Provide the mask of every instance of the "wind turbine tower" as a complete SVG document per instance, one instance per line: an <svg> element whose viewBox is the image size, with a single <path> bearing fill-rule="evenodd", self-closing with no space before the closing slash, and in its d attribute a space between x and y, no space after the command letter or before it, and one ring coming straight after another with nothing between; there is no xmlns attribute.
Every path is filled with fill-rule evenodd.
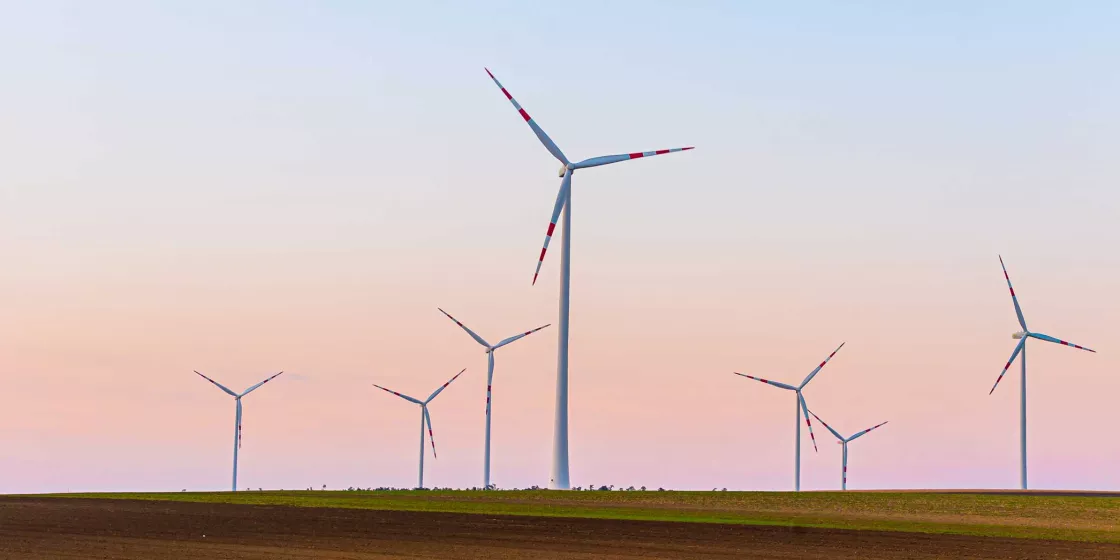
<svg viewBox="0 0 1120 560"><path fill-rule="evenodd" d="M1033 338L1095 353L1095 351L1051 336L1029 330L1005 266L1000 256L1000 262L1012 299L1017 318L1022 330L1011 335L1013 339L1019 340L1006 364L989 393L992 394L1002 378L1018 356L1020 358L1021 372L1020 403L1020 469L1021 489L1026 490L1028 486L1027 471L1027 429L1026 362L1026 343L1028 339Z"/></svg>
<svg viewBox="0 0 1120 560"><path fill-rule="evenodd" d="M487 381L486 412L484 456L484 489L490 489L491 485L490 478L491 436L491 399L493 375L495 363L494 354L496 350L513 342L549 326L548 324L504 339L496 344L492 345L445 311L440 308L441 312L461 328L478 343L484 347L488 358Z"/></svg>
<svg viewBox="0 0 1120 560"><path fill-rule="evenodd" d="M419 459L418 488L424 488L423 484L425 449L425 423L427 426L427 435L431 442L433 453L433 458L437 458L434 436L432 429L432 425L427 405L465 371L464 369L434 391L428 398L423 401L386 388L376 384L374 386L408 401L420 406L420 436Z"/></svg>
<svg viewBox="0 0 1120 560"><path fill-rule="evenodd" d="M795 491L800 491L800 462L801 452L800 441L801 431L800 427L801 413L805 412L805 417L815 452L817 448L814 436L806 402L802 392L805 387L845 344L843 343L813 370L807 375L800 385L794 386L775 381L735 372L735 374L764 383L795 392L795 478Z"/></svg>
<svg viewBox="0 0 1120 560"><path fill-rule="evenodd" d="M842 461L842 490L846 490L847 465L848 461L848 443L884 425L889 422L884 422L865 430L859 432L847 438L844 437L821 419L820 417L811 411L808 412L823 425L838 439L838 443L843 444Z"/></svg>
<svg viewBox="0 0 1120 560"><path fill-rule="evenodd" d="M572 204L572 178L576 170L694 149L689 147L593 157L573 163L567 157L526 111L487 68L487 73L517 111L551 155L562 164L558 174L562 179L546 235L533 278L535 284L551 238L562 211L564 215L561 251L557 377L553 456L549 487L553 489L570 489L568 443L568 341L569 337L571 224Z"/></svg>
<svg viewBox="0 0 1120 560"><path fill-rule="evenodd" d="M273 375L238 394L197 371L194 372L208 381L235 399L236 404L235 425L235 441L233 451L233 460L232 491L237 491L238 454L241 446L241 442L242 398L271 380L282 374L282 372Z"/></svg>

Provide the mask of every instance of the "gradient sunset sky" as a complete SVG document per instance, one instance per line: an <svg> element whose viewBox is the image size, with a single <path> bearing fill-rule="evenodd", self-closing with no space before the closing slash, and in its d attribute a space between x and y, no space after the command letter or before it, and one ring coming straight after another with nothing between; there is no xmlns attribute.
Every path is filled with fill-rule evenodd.
<svg viewBox="0 0 1120 560"><path fill-rule="evenodd" d="M996 255L1003 254L1030 328L1096 349L1096 355L1038 341L1029 344L1029 477L1034 488L1120 489L1120 447L1114 410L1120 390L1120 102L1120 5L1113 2L550 2L72 2L0 3L0 474L0 492L227 489L235 403L191 372L197 369L238 391L282 369L287 373L245 399L240 486L282 488L415 485L418 438L416 407L377 390L372 382L423 397L462 368L469 370L431 406L439 460L427 459L426 484L461 487L481 485L486 357L479 346L436 310L441 306L485 337L499 339L557 319L558 241L535 287L529 284L559 183L553 160L482 69L488 66L572 159L695 144L697 150L580 172L574 184L571 385L571 483L698 489L792 489L793 395L731 374L737 371L795 384L841 342L848 343L804 392L811 408L843 433L891 422L850 447L849 488L1012 488L1018 486L1018 369L987 394L1013 348L1017 323ZM551 457L556 355L556 325L499 351L494 386L493 479L500 488L547 484ZM841 448L818 426L818 454L803 433L803 489L838 489Z"/></svg>

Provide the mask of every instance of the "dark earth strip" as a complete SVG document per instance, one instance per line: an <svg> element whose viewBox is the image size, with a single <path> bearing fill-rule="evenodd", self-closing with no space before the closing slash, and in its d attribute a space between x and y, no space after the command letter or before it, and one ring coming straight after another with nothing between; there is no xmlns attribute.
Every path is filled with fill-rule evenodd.
<svg viewBox="0 0 1120 560"><path fill-rule="evenodd" d="M990 559L1120 559L1120 545L908 533L684 523L362 510L120 500L0 497L0 559L86 558L117 559L167 558L270 559L496 558L585 559L664 558L713 559L746 558L779 559L922 559L945 558Z"/></svg>

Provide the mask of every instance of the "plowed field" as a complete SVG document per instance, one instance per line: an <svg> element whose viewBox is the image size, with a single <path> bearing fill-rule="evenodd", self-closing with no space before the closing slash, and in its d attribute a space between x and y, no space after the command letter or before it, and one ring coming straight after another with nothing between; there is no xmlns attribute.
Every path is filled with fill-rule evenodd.
<svg viewBox="0 0 1120 560"><path fill-rule="evenodd" d="M183 558L262 559L498 558L586 559L661 558L715 559L740 558L796 559L1069 558L1085 559L1120 558L1120 545L1114 544L913 533L695 523L399 511L129 500L28 497L0 497L0 558L25 559L88 558L117 559Z"/></svg>

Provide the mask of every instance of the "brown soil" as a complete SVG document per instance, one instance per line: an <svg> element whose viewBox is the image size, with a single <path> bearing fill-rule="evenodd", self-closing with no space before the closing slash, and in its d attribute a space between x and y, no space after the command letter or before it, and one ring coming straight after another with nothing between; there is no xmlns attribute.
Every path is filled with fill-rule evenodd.
<svg viewBox="0 0 1120 560"><path fill-rule="evenodd" d="M0 497L0 558L23 559L96 558L104 559L199 558L234 559L349 559L428 558L453 559L496 558L584 559L665 558L710 559L748 558L789 559L983 558L987 559L1120 558L1120 545L903 533L683 523L479 515L116 500Z"/></svg>

